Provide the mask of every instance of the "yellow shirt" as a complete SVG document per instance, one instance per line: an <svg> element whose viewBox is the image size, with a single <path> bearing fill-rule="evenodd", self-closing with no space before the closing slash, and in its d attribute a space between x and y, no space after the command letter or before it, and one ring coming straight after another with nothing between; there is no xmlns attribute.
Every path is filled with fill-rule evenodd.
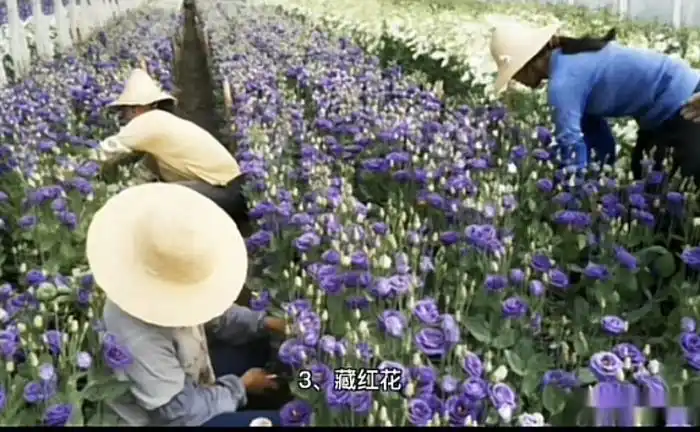
<svg viewBox="0 0 700 432"><path fill-rule="evenodd" d="M102 150L108 153L117 153L139 151L151 154L156 159L163 181L170 182L193 180L200 180L212 185L224 185L241 174L238 163L223 145L207 131L193 123L168 112L160 110L152 110L135 117L120 130L118 134L104 140L101 145Z"/></svg>

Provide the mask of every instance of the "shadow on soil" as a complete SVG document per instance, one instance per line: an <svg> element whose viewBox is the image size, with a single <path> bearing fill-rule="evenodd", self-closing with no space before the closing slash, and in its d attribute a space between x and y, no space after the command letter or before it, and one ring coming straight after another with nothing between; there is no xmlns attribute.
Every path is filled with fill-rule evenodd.
<svg viewBox="0 0 700 432"><path fill-rule="evenodd" d="M214 82L210 72L205 44L197 30L197 11L193 2L186 1L183 7L185 11L185 19L182 42L179 55L174 66L175 81L177 89L178 105L176 113L180 116L189 120L204 128L218 139L222 138L219 131L223 121L217 109L214 93Z"/></svg>

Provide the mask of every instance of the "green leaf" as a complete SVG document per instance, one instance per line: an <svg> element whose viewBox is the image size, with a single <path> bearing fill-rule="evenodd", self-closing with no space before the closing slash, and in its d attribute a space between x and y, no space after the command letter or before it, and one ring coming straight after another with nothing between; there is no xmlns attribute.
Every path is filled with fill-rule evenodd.
<svg viewBox="0 0 700 432"><path fill-rule="evenodd" d="M485 343L489 343L491 339L491 333L488 327L486 327L484 318L480 316L470 317L464 320L464 323L466 327L468 332L478 341Z"/></svg>
<svg viewBox="0 0 700 432"><path fill-rule="evenodd" d="M580 323L584 322L589 319L590 313L590 306L586 299L578 295L574 300L574 318L575 322Z"/></svg>
<svg viewBox="0 0 700 432"><path fill-rule="evenodd" d="M661 246L652 246L639 251L637 254L641 262L648 267L658 276L664 278L672 276L676 270L675 261L673 255L665 248Z"/></svg>
<svg viewBox="0 0 700 432"><path fill-rule="evenodd" d="M539 386L541 382L541 378L539 374L527 374L523 379L521 385L521 393L526 396L532 396L537 394Z"/></svg>
<svg viewBox="0 0 700 432"><path fill-rule="evenodd" d="M551 415L556 415L563 411L566 406L568 395L563 391L552 385L549 385L544 388L543 395L543 406L548 410Z"/></svg>
<svg viewBox="0 0 700 432"><path fill-rule="evenodd" d="M583 332L578 332L573 342L574 347L574 351L579 357L584 358L588 356L589 350L589 345L587 340Z"/></svg>
<svg viewBox="0 0 700 432"><path fill-rule="evenodd" d="M589 368L580 368L576 371L576 375L579 381L583 385L590 385L596 383L597 379L593 373L591 372Z"/></svg>
<svg viewBox="0 0 700 432"><path fill-rule="evenodd" d="M514 329L503 329L500 333L492 342L492 347L500 349L504 349L512 347L516 343L517 339L516 332Z"/></svg>
<svg viewBox="0 0 700 432"><path fill-rule="evenodd" d="M551 359L549 355L542 353L538 353L528 358L527 363L527 373L528 375L546 371L546 370L550 369Z"/></svg>
<svg viewBox="0 0 700 432"><path fill-rule="evenodd" d="M510 369L515 373L520 376L524 376L527 372L526 367L526 363L522 359L516 352L509 350L505 350L504 354Z"/></svg>
<svg viewBox="0 0 700 432"><path fill-rule="evenodd" d="M629 324L633 324L639 321L653 311L652 303L647 303L640 308L628 313L625 318L629 323Z"/></svg>
<svg viewBox="0 0 700 432"><path fill-rule="evenodd" d="M91 382L82 390L82 398L94 402L107 401L111 401L126 393L131 388L131 383L120 381L113 377L112 377Z"/></svg>

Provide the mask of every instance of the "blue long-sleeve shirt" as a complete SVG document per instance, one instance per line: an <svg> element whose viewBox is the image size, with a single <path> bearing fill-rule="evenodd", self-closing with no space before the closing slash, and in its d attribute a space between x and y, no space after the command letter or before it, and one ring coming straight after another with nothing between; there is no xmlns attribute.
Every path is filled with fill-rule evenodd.
<svg viewBox="0 0 700 432"><path fill-rule="evenodd" d="M599 51L564 56L559 49L553 52L550 64L550 75L548 87L548 101L553 110L556 138L566 161L582 167L588 164L590 148L595 151L598 159L611 164L615 160L615 141L606 118L633 117L642 130L652 130L675 115L692 94L700 81L700 74L684 62L657 52L626 47L612 42ZM576 153L572 160L572 152Z"/></svg>

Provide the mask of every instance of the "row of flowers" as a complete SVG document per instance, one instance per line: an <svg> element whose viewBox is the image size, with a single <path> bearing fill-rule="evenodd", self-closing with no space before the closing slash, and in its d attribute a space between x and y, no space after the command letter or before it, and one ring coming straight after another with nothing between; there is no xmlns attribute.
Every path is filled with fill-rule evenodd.
<svg viewBox="0 0 700 432"><path fill-rule="evenodd" d="M532 135L510 126L504 109L487 105L457 106L447 115L445 101L420 78L399 67L381 68L381 60L346 37L325 33L328 15L291 19L283 10L301 8L301 3L287 2L266 7L230 1L204 9L212 40L213 64L230 105L230 136L237 144L236 156L252 180L249 195L260 230L247 241L257 271L251 286L258 291L252 307L288 317L291 337L281 346L279 359L298 370L309 370L319 391L298 389L299 398L282 409L285 424L330 426L477 425L609 424L613 419L583 409L589 388L598 407L682 405L684 392L696 385L700 355L700 339L696 332L700 254L693 225L685 218L696 206L677 180L651 170L644 181L636 182L605 167L595 167L582 177L558 169L549 131L541 127ZM341 389L334 386L334 369L401 371L402 392L372 392L365 388ZM333 5L338 26L352 16L355 29L363 29L394 13L362 1ZM671 243L657 237L669 221L682 222ZM619 421L621 425L645 424L632 408ZM408 33L424 28L414 20L401 31Z"/></svg>
<svg viewBox="0 0 700 432"><path fill-rule="evenodd" d="M0 287L0 352L2 359L0 374L0 424L11 426L28 425L109 425L115 422L103 414L102 403L124 393L126 386L115 381L112 373L130 365L130 355L110 335L105 334L100 323L102 296L94 285L83 253L86 231L92 215L108 197L136 180L133 172L122 171L119 183L106 184L98 180L99 163L95 149L101 139L117 131L118 123L104 109L118 92L131 67L146 59L151 73L167 88L172 88L171 63L173 54L170 39L178 24L176 13L159 9L146 9L134 13L117 27L106 28L78 52L35 66L29 78L15 85L1 89L0 126L3 142L0 146L0 217L2 221L2 283Z"/></svg>
<svg viewBox="0 0 700 432"><path fill-rule="evenodd" d="M399 53L400 58L386 59L399 61L403 60L416 64L434 80L447 80L446 87L454 87L455 96L472 104L484 105L494 103L495 97L491 87L495 65L490 57L488 43L491 30L496 23L517 19L540 24L560 23L563 32L574 35L595 34L601 35L614 26L618 29L618 38L626 45L657 50L683 58L694 65L700 65L700 31L690 28L679 31L662 24L620 20L616 15L590 11L584 7L543 5L536 2L486 2L478 0L437 2L376 0L355 0L329 2L322 0L287 1L265 0L266 4L277 7L290 14L306 18L338 36L351 37L357 43L374 54L394 57ZM512 115L532 126L548 124L549 118L544 92L528 92L513 93L507 102ZM632 145L637 127L633 122L615 122L614 129L622 145Z"/></svg>

